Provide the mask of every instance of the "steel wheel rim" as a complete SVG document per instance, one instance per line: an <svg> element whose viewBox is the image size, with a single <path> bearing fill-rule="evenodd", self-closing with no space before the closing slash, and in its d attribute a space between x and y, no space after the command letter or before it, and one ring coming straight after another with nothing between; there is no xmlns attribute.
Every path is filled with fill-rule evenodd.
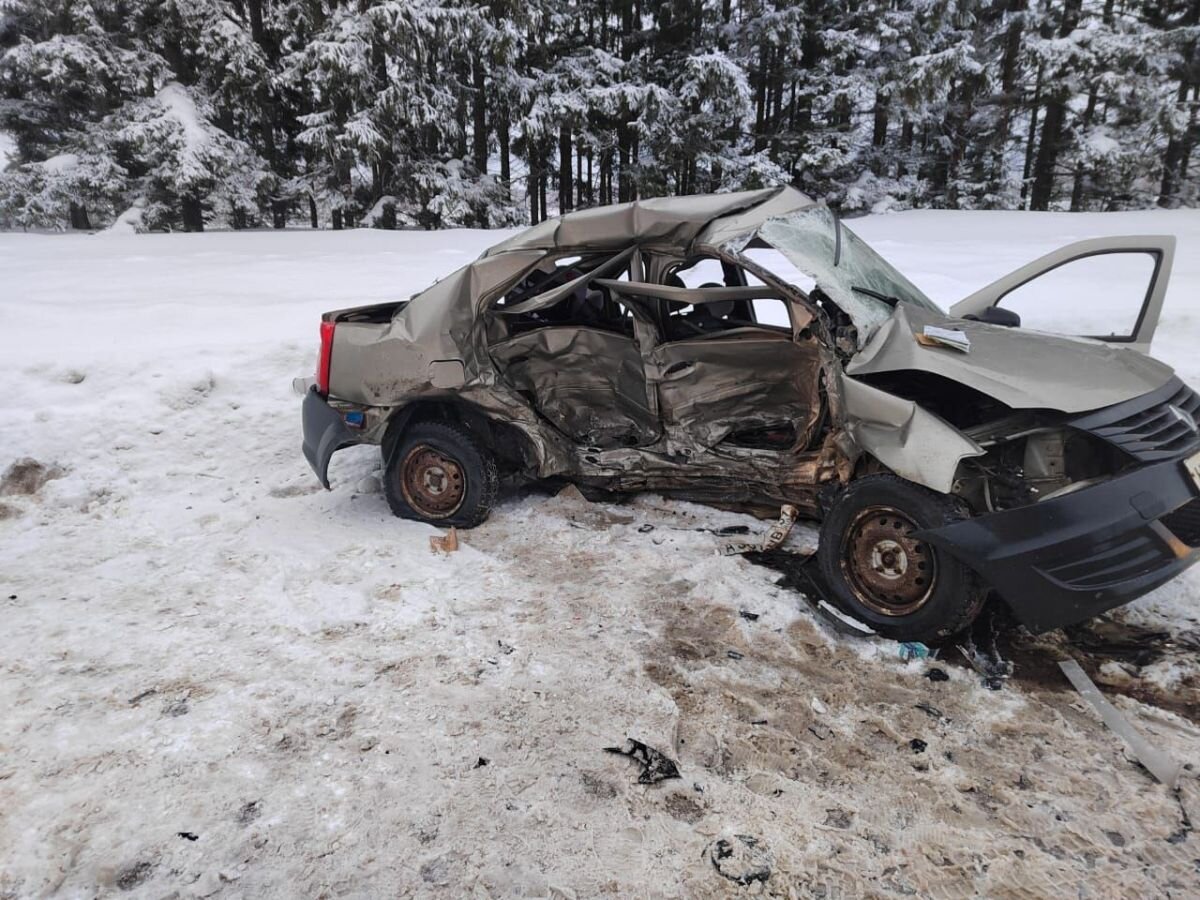
<svg viewBox="0 0 1200 900"><path fill-rule="evenodd" d="M874 506L860 511L844 532L840 555L841 570L854 595L865 607L882 616L893 617L905 616L917 611L929 600L936 582L937 572L936 559L930 546L910 535L919 528L907 515L892 507Z"/></svg>
<svg viewBox="0 0 1200 900"><path fill-rule="evenodd" d="M422 444L412 448L402 460L399 471L400 488L406 502L410 507L428 518L445 518L456 513L466 499L467 479L463 467L455 460L430 445Z"/></svg>

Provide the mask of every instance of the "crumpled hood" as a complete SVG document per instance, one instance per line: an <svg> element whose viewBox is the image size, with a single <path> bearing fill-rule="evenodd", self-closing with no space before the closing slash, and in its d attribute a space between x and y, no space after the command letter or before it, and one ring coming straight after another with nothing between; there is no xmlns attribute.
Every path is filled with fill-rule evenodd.
<svg viewBox="0 0 1200 900"><path fill-rule="evenodd" d="M845 368L846 375L856 376L911 370L938 374L975 389L1011 407L1018 409L1040 408L1070 413L1086 412L1138 397L1164 385L1173 375L1173 369L1155 359L1121 345L953 318L928 311L902 302ZM949 348L921 346L914 337L927 325L958 329L966 333L972 346L968 353Z"/></svg>

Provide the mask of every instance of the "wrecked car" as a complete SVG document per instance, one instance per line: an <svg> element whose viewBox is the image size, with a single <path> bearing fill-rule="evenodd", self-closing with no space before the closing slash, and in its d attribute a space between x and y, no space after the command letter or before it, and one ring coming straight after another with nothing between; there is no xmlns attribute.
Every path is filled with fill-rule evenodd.
<svg viewBox="0 0 1200 900"><path fill-rule="evenodd" d="M332 454L363 442L382 447L384 492L394 514L444 526L475 527L492 511L501 475L566 480L587 489L658 492L712 504L778 511L783 503L820 522L819 565L835 604L886 637L929 640L966 628L994 590L1028 629L1040 631L1083 620L1142 595L1195 562L1200 544L1200 397L1147 353L1165 295L1174 249L1171 236L1104 238L1071 244L1021 268L944 311L843 224L829 207L788 187L730 194L654 199L574 212L514 235L409 300L332 311L321 317L318 371L303 403L303 451L325 488ZM1126 332L1079 338L1023 328L1005 298L1077 259L1135 253L1149 260L1150 276Z"/></svg>

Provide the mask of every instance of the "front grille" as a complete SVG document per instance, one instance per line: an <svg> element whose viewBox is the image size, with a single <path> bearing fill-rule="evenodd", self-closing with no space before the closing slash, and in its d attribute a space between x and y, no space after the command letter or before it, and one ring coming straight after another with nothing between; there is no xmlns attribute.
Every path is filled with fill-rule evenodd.
<svg viewBox="0 0 1200 900"><path fill-rule="evenodd" d="M1192 500L1183 506L1162 517L1159 521L1184 543L1192 547L1200 547L1200 498Z"/></svg>
<svg viewBox="0 0 1200 900"><path fill-rule="evenodd" d="M1091 546L1085 555L1057 561L1052 565L1038 566L1045 575L1071 589L1095 591L1120 584L1150 573L1172 561L1174 557L1156 536L1143 528Z"/></svg>
<svg viewBox="0 0 1200 900"><path fill-rule="evenodd" d="M1152 394L1075 419L1070 424L1105 440L1142 462L1156 462L1178 457L1200 446L1200 430L1196 427L1200 416L1200 395L1176 378L1168 385Z"/></svg>

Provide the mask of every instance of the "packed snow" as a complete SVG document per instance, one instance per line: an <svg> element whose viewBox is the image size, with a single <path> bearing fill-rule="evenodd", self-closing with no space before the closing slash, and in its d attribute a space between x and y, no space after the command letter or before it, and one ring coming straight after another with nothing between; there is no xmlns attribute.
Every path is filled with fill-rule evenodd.
<svg viewBox="0 0 1200 900"><path fill-rule="evenodd" d="M378 453L357 447L334 457L332 492L322 491L299 451L299 402L290 380L312 372L321 311L406 296L469 260L505 233L367 231L0 237L0 311L6 380L0 415L0 898L117 894L152 897L433 896L1018 895L1157 896L1195 892L1200 812L1194 769L1175 794L1150 779L1051 666L1028 653L1003 691L988 691L959 659L937 660L949 680L929 680L930 661L900 661L896 644L847 638L829 629L775 572L721 553L720 526L767 527L756 519L648 495L618 505L540 491L513 493L449 555L430 550L437 528L393 518L373 485ZM849 224L936 300L946 305L1056 245L1101 233L1175 233L1181 241L1155 353L1200 386L1200 212L1098 214L908 212L854 220ZM1200 763L1195 649L1200 572L1195 570L1115 616L1113 624L1169 649L1144 667L1124 657L1086 668L1145 736L1184 763ZM632 761L603 749L638 739L677 760L682 778L646 786ZM1066 318L1092 316L1091 287L1059 298ZM713 865L728 850L726 874L770 873L742 888Z"/></svg>

